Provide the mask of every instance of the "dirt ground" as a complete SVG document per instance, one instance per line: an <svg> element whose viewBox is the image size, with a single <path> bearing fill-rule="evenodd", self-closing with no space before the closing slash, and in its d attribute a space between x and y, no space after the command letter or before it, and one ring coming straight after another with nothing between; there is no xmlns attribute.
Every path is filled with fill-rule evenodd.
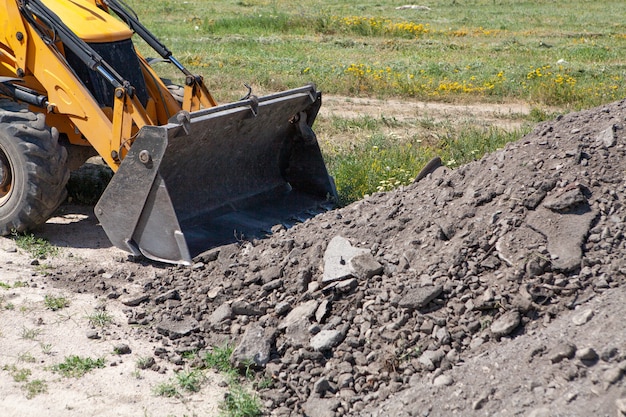
<svg viewBox="0 0 626 417"><path fill-rule="evenodd" d="M268 349L261 371L273 384L259 392L267 416L523 416L626 416L626 329L624 325L625 228L625 103L617 103L544 123L519 142L453 172L441 167L420 182L390 193L380 193L277 234L268 239L216 249L189 268L172 267L128 259L124 253L110 245L89 207L64 205L39 233L60 249L59 255L38 261L15 247L15 241L0 237L0 280L6 288L0 288L0 406L3 416L216 416L225 392L220 376L209 372L200 392L169 398L154 395L154 389L191 364L179 359L185 352L202 351L230 339L237 344L260 327L259 343ZM324 112L375 116L392 105L398 118L449 117L456 114L516 126L528 106L455 106L332 98L325 99ZM367 256L349 276L326 281L330 242L338 236L346 240L351 250ZM52 368L70 355L104 358L106 365L79 378L65 378ZM44 306L44 296L67 297L70 306L54 312ZM106 327L95 326L88 318L105 310L113 321ZM31 397L28 382L43 381L48 391ZM156 361L153 369L139 370L136 365L149 356ZM326 347L319 348L321 335L333 336ZM15 379L20 370L31 371L24 382ZM127 354L116 354L124 344L132 350ZM146 297L135 303L128 301L139 295Z"/></svg>
<svg viewBox="0 0 626 417"><path fill-rule="evenodd" d="M126 257L122 252L112 246L97 223L91 207L64 205L39 233L59 249L59 255L35 262L27 253L17 249L14 240L0 237L0 282L15 287L0 290L0 366L5 369L0 372L0 406L2 416L82 416L213 416L218 414L218 403L222 400L225 389L219 386L223 377L210 371L201 391L177 399L154 395L154 389L160 385L171 382L180 366L168 364L157 370L137 368L143 359L153 357L154 345L141 337L137 337L135 329L127 323L122 304L88 293L81 293L55 288L46 273L58 267L77 269L87 264L97 268L108 268ZM51 369L72 355L93 359L104 358L106 365L79 378L63 376ZM68 307L55 311L46 308L44 301L45 296L67 299ZM29 391L28 382L44 381L47 391L27 399ZM111 324L104 326L94 325L89 318L103 312L111 318ZM15 369L31 371L26 381L15 381ZM126 344L131 350L129 354L118 355L115 348Z"/></svg>

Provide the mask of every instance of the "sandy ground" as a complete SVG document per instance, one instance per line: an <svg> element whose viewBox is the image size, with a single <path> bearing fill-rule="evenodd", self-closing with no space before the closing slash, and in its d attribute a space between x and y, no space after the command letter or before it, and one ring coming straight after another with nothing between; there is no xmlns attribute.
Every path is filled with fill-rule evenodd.
<svg viewBox="0 0 626 417"><path fill-rule="evenodd" d="M15 248L15 241L0 237L0 320L0 408L2 417L47 416L51 417L90 416L214 416L219 413L218 406L225 392L218 384L222 377L212 372L206 372L206 380L200 392L185 395L181 398L168 398L155 395L153 390L161 384L169 383L176 374L173 364L158 362L166 370L162 373L150 369L140 370L137 366L138 361L153 355L155 345L133 335L133 328L129 326L121 303L115 300L97 299L93 294L77 294L58 290L41 274L58 263L75 263L78 268L86 262L105 265L125 256L123 252L111 246L88 207L64 206L58 216L51 219L41 233L61 250L57 256L33 266L31 256ZM52 368L72 355L93 359L104 358L106 367L93 370L80 378L64 377ZM88 318L96 313L102 307L112 319L112 323L105 327L93 326ZM69 302L68 307L53 312L44 305L45 296L66 298ZM132 350L131 354L117 355L114 349L120 344L127 344ZM45 388L45 392L29 397L29 387L36 387L39 380ZM89 339L87 333L96 331L100 339ZM25 381L15 381L17 375L28 373Z"/></svg>

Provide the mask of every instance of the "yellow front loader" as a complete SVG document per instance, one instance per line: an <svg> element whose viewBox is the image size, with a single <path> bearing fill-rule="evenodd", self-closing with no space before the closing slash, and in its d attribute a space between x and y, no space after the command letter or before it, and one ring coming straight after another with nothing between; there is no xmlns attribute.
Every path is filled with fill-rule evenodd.
<svg viewBox="0 0 626 417"><path fill-rule="evenodd" d="M199 76L192 74L141 24L133 11L117 0L0 0L0 155L0 235L24 231L44 223L63 200L70 169L77 167L95 151L116 172L94 210L112 244L126 251L160 261L186 264L206 249L240 239L263 236L276 224L293 224L330 207L337 197L334 185L326 170L314 132L311 128L321 104L321 94L311 85L262 97L249 96L236 102L218 106ZM132 36L140 36L159 56L158 60L172 63L184 76L184 97L177 100L150 64L133 46Z"/></svg>

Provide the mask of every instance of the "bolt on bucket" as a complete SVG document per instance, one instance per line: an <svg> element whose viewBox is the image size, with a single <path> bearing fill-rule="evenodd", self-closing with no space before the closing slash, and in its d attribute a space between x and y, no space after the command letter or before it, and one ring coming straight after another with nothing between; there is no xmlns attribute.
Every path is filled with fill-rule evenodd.
<svg viewBox="0 0 626 417"><path fill-rule="evenodd" d="M94 211L113 245L136 255L143 255L150 259L172 263L189 264L194 257L212 247L267 235L273 225L282 224L288 227L331 208L338 199L334 183L327 171L315 136L311 128L321 104L321 94L312 85L258 98L252 98L187 114L181 113L166 126L146 126L140 130L135 141L96 206Z"/></svg>

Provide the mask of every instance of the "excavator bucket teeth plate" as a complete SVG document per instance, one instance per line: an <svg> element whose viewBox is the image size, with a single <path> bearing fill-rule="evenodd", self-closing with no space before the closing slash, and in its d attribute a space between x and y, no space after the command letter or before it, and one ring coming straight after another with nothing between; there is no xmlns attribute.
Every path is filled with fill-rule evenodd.
<svg viewBox="0 0 626 417"><path fill-rule="evenodd" d="M311 128L321 104L321 95L312 85L259 98L254 98L198 111L179 118L164 126L146 126L140 130L132 146L95 208L96 215L113 244L136 255L142 254L150 259L172 263L189 264L195 256L216 246L266 235L275 224L288 226L331 208L336 198L335 186L327 171L317 142Z"/></svg>

